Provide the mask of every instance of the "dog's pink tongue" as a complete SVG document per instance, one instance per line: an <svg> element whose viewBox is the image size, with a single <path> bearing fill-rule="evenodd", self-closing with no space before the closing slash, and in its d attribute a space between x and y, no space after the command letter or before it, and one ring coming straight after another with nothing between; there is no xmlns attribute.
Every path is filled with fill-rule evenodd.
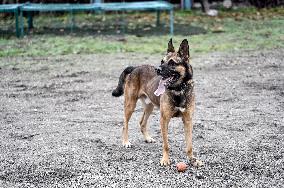
<svg viewBox="0 0 284 188"><path fill-rule="evenodd" d="M157 89L154 93L156 96L159 96L164 93L166 88L165 89L165 84L166 80L162 80L162 78L159 83L159 85Z"/></svg>

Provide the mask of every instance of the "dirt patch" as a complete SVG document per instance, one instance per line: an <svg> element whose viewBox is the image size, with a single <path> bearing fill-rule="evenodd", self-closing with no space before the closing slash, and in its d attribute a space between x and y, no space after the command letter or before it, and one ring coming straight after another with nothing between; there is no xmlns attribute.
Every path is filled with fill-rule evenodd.
<svg viewBox="0 0 284 188"><path fill-rule="evenodd" d="M260 52L244 52L236 54L224 54L214 53L192 59L197 99L194 120L194 148L199 158L204 161L205 167L198 169L190 166L185 173L177 173L175 166L176 162L187 161L184 150L185 146L182 122L178 118L171 121L169 134L171 167L159 167L162 146L159 125L159 111L154 111L150 123L150 131L156 143L148 144L144 142L138 127L138 121L143 112L140 103L130 122L130 139L134 145L131 149L122 148L121 133L123 121L123 98L113 98L110 93L115 87L122 69L128 65L153 64L159 65L161 55L146 56L139 54L93 55L28 58L4 58L0 60L0 187L92 187L96 186L125 187L161 187L165 186L178 187L198 186L207 187L221 186L236 187L279 187L283 186L284 160L284 136L284 81L283 50Z"/></svg>

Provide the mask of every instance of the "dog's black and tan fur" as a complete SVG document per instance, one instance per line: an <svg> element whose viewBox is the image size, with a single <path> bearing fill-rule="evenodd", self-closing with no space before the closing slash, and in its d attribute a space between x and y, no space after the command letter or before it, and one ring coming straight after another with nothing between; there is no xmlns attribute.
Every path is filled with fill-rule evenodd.
<svg viewBox="0 0 284 188"><path fill-rule="evenodd" d="M192 142L192 119L194 108L194 87L192 78L193 74L192 68L189 62L189 49L188 42L185 38L181 43L178 51L176 53L171 40L169 42L166 56L162 60L159 69L155 69L152 65L144 65L136 67L127 67L120 76L117 88L111 94L116 97L120 96L124 94L125 98L124 105L124 124L122 136L123 144L126 147L131 147L130 143L128 139L128 122L136 106L137 100L140 99L144 106L144 111L140 123L140 128L146 142L154 142L154 139L151 138L147 130L147 121L155 105L161 110L160 125L163 142L163 156L160 162L160 164L165 166L170 164L169 155L168 132L168 125L172 117L181 117L184 124L186 147L186 152L191 162L198 166L202 165L202 162L195 159L193 155ZM165 81L165 92L158 97L154 93L158 87L161 79Z"/></svg>

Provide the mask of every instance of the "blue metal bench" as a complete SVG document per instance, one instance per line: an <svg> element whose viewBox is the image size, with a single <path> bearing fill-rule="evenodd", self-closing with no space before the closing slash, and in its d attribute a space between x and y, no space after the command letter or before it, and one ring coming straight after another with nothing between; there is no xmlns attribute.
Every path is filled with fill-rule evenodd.
<svg viewBox="0 0 284 188"><path fill-rule="evenodd" d="M65 12L69 12L72 16L74 12L81 11L94 11L98 10L103 11L157 11L157 24L159 24L160 11L169 11L170 17L170 34L173 34L174 30L173 5L167 2L163 1L148 1L146 2L132 2L124 3L126 2L120 3L102 3L80 4L25 4L20 7L20 21L21 35L25 34L24 33L23 18L23 12L27 12L29 16L28 17L28 28L31 28L33 26L33 22L31 12L47 12L58 11ZM72 30L72 25L71 28Z"/></svg>
<svg viewBox="0 0 284 188"><path fill-rule="evenodd" d="M15 22L16 34L18 38L20 36L19 23L19 18L18 20L19 14L19 6L20 8L21 4L3 4L1 5L0 6L0 13L14 13L15 18Z"/></svg>
<svg viewBox="0 0 284 188"><path fill-rule="evenodd" d="M29 4L24 4L24 5L20 7L20 20L21 34L23 37L24 33L23 16L23 12L27 12L28 16L28 27L29 29L33 27L33 17L31 13L34 12L69 12L71 15L72 19L71 30L73 30L73 24L74 26L73 19L73 14L74 12L85 11L90 11L99 10L101 9L99 4L43 4L27 3Z"/></svg>
<svg viewBox="0 0 284 188"><path fill-rule="evenodd" d="M166 10L164 11L169 11L170 19L170 34L173 35L174 29L174 20L173 9L173 5L167 2L163 1L146 1L144 2L134 2L110 3L102 3L101 6L102 10L105 11L157 11L157 25L159 25L160 19L160 11Z"/></svg>

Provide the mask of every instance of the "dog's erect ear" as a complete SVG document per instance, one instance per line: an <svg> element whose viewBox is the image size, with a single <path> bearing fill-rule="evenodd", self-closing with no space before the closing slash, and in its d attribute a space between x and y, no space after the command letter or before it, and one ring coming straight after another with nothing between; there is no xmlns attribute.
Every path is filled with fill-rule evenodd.
<svg viewBox="0 0 284 188"><path fill-rule="evenodd" d="M178 54L182 59L187 60L188 60L190 56L189 53L189 47L187 39L184 39L181 43L179 49Z"/></svg>
<svg viewBox="0 0 284 188"><path fill-rule="evenodd" d="M170 39L169 43L168 41L168 46L167 53L171 52L175 52L174 45L173 47L172 39Z"/></svg>

